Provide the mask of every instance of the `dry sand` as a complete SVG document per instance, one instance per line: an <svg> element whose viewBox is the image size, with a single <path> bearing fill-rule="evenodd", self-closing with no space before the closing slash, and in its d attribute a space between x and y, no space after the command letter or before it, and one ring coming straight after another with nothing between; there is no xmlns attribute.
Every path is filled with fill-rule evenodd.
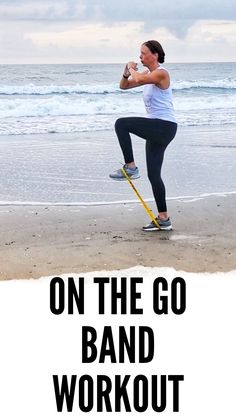
<svg viewBox="0 0 236 419"><path fill-rule="evenodd" d="M144 232L139 228L149 220L141 204L122 204L82 207L60 206L56 207L4 206L0 208L1 229L0 248L0 279L33 278L38 278L42 276L53 276L72 272L77 273L98 270L109 270L126 268L138 265L162 267L173 267L177 269L192 272L213 272L220 271L224 272L236 269L236 212L236 194L226 196L213 196L194 201L172 201L168 202L174 228L173 232Z"/></svg>

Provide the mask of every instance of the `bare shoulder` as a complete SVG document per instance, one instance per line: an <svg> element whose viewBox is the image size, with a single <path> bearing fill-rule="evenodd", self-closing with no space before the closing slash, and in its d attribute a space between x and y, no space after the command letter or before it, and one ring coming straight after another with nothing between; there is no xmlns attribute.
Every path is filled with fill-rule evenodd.
<svg viewBox="0 0 236 419"><path fill-rule="evenodd" d="M152 72L154 73L155 71L155 76L156 82L155 84L163 89L165 89L169 87L170 83L170 76L168 70L167 70L164 68L157 68L157 69Z"/></svg>

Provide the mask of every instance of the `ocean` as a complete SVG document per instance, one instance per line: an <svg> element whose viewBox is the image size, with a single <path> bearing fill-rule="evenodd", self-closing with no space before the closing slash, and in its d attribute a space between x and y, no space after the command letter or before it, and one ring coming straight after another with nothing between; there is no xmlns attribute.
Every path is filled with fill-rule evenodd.
<svg viewBox="0 0 236 419"><path fill-rule="evenodd" d="M142 88L122 92L119 88L119 82L124 65L120 64L74 65L0 65L0 134L12 135L21 134L54 133L68 133L86 131L111 130L117 117L131 115L146 115L142 99ZM236 124L236 63L170 64L165 65L171 73L174 103L178 123L183 126Z"/></svg>
<svg viewBox="0 0 236 419"><path fill-rule="evenodd" d="M134 200L133 192L128 189L128 185L115 185L108 177L109 172L118 168L122 158L114 130L114 122L120 116L145 116L145 110L142 98L142 87L126 91L119 90L119 81L124 68L123 64L64 64L59 65L0 65L0 203L5 204L13 203L42 204L88 204L114 202L126 202ZM167 187L168 199L180 197L197 197L203 194L235 192L233 154L235 150L234 134L236 125L236 63L200 63L198 64L165 64L171 75L174 106L179 127L177 136L168 148L163 173ZM145 172L144 140L134 140L134 148L139 167ZM140 189L147 199L152 199L152 194L145 173L144 178L139 181ZM210 176L211 171L215 171L214 176Z"/></svg>

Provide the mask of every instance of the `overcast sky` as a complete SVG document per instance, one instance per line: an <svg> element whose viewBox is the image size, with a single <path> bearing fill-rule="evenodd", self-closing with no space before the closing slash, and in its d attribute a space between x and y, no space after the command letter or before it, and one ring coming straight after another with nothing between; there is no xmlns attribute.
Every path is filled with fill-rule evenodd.
<svg viewBox="0 0 236 419"><path fill-rule="evenodd" d="M166 61L173 62L235 61L236 41L236 9L235 0L86 0L0 0L0 63L86 63L125 62L129 60L138 60L141 43L149 39L157 39L163 46L166 52Z"/></svg>

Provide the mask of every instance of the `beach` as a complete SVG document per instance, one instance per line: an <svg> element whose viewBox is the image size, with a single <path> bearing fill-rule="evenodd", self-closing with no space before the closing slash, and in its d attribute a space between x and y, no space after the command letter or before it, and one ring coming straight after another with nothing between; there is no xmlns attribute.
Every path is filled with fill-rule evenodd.
<svg viewBox="0 0 236 419"><path fill-rule="evenodd" d="M0 238L0 279L26 279L92 271L122 269L138 265L168 267L191 272L226 272L236 268L235 234L236 218L236 203L233 131L231 126L208 127L179 127L176 138L167 149L162 173L167 189L167 203L174 230L170 232L143 232L141 228L151 220L127 182L117 182L109 179L109 174L117 165L119 151L114 132L110 131L70 134L0 136L1 177L0 212L1 233ZM145 162L144 141L133 136L134 148L142 177L135 181L135 185L156 216L156 209L146 171Z"/></svg>
<svg viewBox="0 0 236 419"><path fill-rule="evenodd" d="M235 241L236 219L235 209L236 205L236 194L225 196L212 196L194 200L169 201L169 209L172 214L174 228L173 232L143 232L140 227L148 221L148 217L140 204L119 204L82 207L74 206L47 207L39 206L11 206L1 207L0 216L3 233L1 240L0 263L1 270L0 275L1 280L19 278L29 279L44 276L56 276L71 272L77 273L93 271L121 269L139 265L154 267L173 267L178 270L190 272L226 272L236 269L236 250ZM231 213L230 221L224 214Z"/></svg>

